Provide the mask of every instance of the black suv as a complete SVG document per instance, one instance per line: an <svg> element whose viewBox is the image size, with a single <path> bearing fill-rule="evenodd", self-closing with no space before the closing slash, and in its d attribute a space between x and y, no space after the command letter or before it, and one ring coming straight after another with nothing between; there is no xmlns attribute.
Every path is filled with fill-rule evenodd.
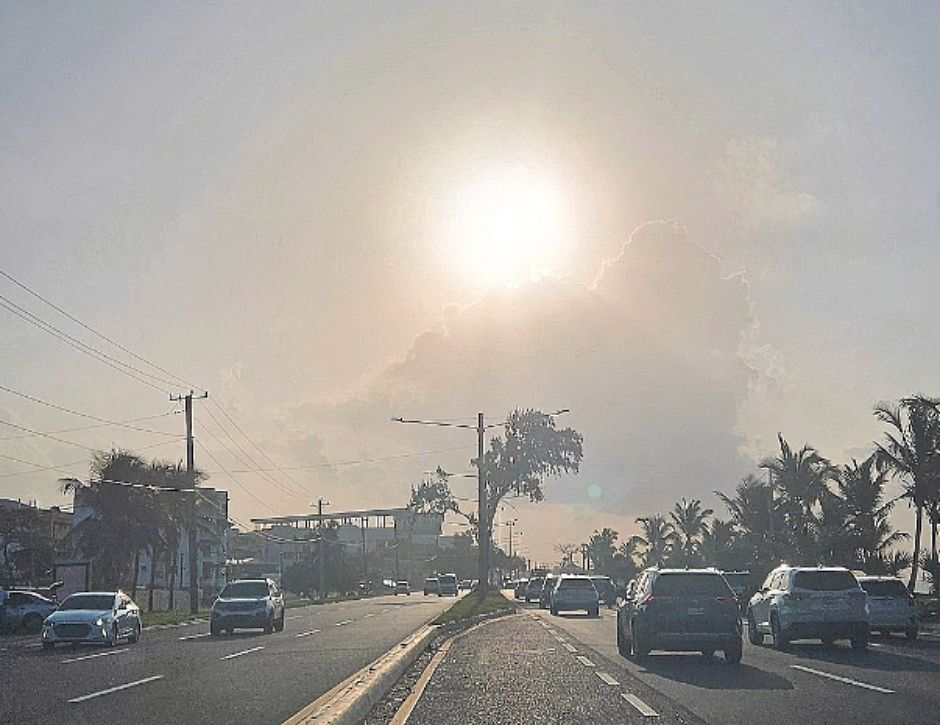
<svg viewBox="0 0 940 725"><path fill-rule="evenodd" d="M230 634L237 628L261 628L267 634L284 629L284 603L283 596L276 583L269 579L245 579L227 583L213 604L211 609L210 632L211 636L219 636L223 630Z"/></svg>
<svg viewBox="0 0 940 725"><path fill-rule="evenodd" d="M685 651L699 650L704 656L712 656L716 650L722 650L726 661L731 664L738 664L742 657L742 627L736 596L719 571L712 569L687 570L667 569L648 569L641 574L631 598L622 603L617 612L617 644L621 654L642 659L652 650Z"/></svg>

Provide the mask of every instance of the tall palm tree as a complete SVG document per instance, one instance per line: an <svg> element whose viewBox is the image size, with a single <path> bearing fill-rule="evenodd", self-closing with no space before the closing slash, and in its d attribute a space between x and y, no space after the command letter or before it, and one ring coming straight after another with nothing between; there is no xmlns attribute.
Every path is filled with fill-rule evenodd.
<svg viewBox="0 0 940 725"><path fill-rule="evenodd" d="M647 517L637 517L636 522L642 526L642 534L631 537L631 542L638 546L643 548L643 566L648 567L661 565L669 555L676 540L676 536L671 525L662 514L655 514Z"/></svg>
<svg viewBox="0 0 940 725"><path fill-rule="evenodd" d="M702 533L701 552L706 564L724 569L737 568L741 565L736 561L737 533L734 522L713 518L706 530Z"/></svg>
<svg viewBox="0 0 940 725"><path fill-rule="evenodd" d="M920 564L924 509L931 501L936 500L940 468L940 408L940 401L919 395L901 399L900 405L881 403L874 408L874 414L877 419L889 426L882 443L876 443L875 460L879 470L886 471L900 480L905 490L904 496L914 505L916 512L914 545L908 589L913 592Z"/></svg>
<svg viewBox="0 0 940 725"><path fill-rule="evenodd" d="M753 474L748 474L738 484L732 497L719 491L715 492L725 505L738 533L738 545L742 553L746 553L751 568L768 569L777 562L784 552L784 548L779 543L784 532L784 519L777 502L771 498L771 490L768 484Z"/></svg>
<svg viewBox="0 0 940 725"><path fill-rule="evenodd" d="M813 527L816 522L815 510L821 499L829 493L828 482L836 477L837 469L813 447L807 444L797 451L793 451L789 443L778 433L780 456L764 458L759 466L770 472L773 478L774 486L780 497L779 504L786 520L788 533L800 557L804 560L813 559Z"/></svg>
<svg viewBox="0 0 940 725"><path fill-rule="evenodd" d="M687 500L683 497L680 502L676 503L670 513L672 527L678 537L679 549L684 564L689 565L697 562L700 556L700 544L702 535L708 531L707 517L713 514L713 509L702 507L702 502L698 499Z"/></svg>
<svg viewBox="0 0 940 725"><path fill-rule="evenodd" d="M872 560L909 537L906 533L895 530L890 521L890 514L896 503L895 499L886 499L887 472L877 470L874 454L860 463L854 459L850 465L843 466L838 485L840 495L845 504L846 529L857 553L858 563L867 571Z"/></svg>

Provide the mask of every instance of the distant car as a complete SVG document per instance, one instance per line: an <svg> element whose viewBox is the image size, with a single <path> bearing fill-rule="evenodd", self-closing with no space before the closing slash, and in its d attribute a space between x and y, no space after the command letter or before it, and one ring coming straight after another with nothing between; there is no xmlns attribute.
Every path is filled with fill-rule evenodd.
<svg viewBox="0 0 940 725"><path fill-rule="evenodd" d="M719 572L713 569L651 569L644 570L637 581L632 598L621 602L617 612L617 645L621 654L643 659L653 650L682 651L698 650L706 657L721 649L728 664L739 664L743 652L741 620L734 593Z"/></svg>
<svg viewBox="0 0 940 725"><path fill-rule="evenodd" d="M540 576L534 576L528 580L524 596L524 599L526 603L539 600L544 582L544 577Z"/></svg>
<svg viewBox="0 0 940 725"><path fill-rule="evenodd" d="M224 631L231 635L237 628L260 628L267 634L283 630L285 617L283 595L276 583L269 579L243 579L230 582L225 586L211 607L210 636L218 636Z"/></svg>
<svg viewBox="0 0 940 725"><path fill-rule="evenodd" d="M584 610L592 617L599 617L599 603L598 594L592 579L586 576L563 576L558 579L551 596L550 605L551 614L556 615L561 611Z"/></svg>
<svg viewBox="0 0 940 725"><path fill-rule="evenodd" d="M468 579L460 580L459 587L460 590L470 590L472 587L472 580Z"/></svg>
<svg viewBox="0 0 940 725"><path fill-rule="evenodd" d="M590 578L597 592L599 603L609 606L615 604L616 594L616 588L612 580L609 576L591 576Z"/></svg>
<svg viewBox="0 0 940 725"><path fill-rule="evenodd" d="M410 595L411 594L410 585L408 581L403 580L396 582L394 590L395 595L401 594Z"/></svg>
<svg viewBox="0 0 940 725"><path fill-rule="evenodd" d="M55 612L49 615L42 624L42 648L49 650L59 643L97 643L115 646L120 639L126 638L128 642L135 643L140 640L142 628L139 608L127 595L119 591L106 592L87 592L73 594L64 600Z"/></svg>
<svg viewBox="0 0 940 725"><path fill-rule="evenodd" d="M438 576L438 592L439 596L452 596L456 597L458 594L458 582L455 574L443 574Z"/></svg>
<svg viewBox="0 0 940 725"><path fill-rule="evenodd" d="M748 571L722 571L722 573L738 600L742 613L746 612L748 602L757 589L757 585L752 574Z"/></svg>
<svg viewBox="0 0 940 725"><path fill-rule="evenodd" d="M762 645L765 635L770 635L776 648L785 649L793 639L820 638L824 644L830 645L838 639L849 639L853 649L864 650L868 646L870 631L870 617L867 596L850 570L840 567L794 567L785 565L772 570L761 587L750 600L746 612L749 642Z"/></svg>
<svg viewBox="0 0 940 725"><path fill-rule="evenodd" d="M909 640L915 640L918 635L919 626L916 602L901 580L895 577L879 576L864 576L858 578L859 583L866 594L869 606L871 629L887 636L894 632L903 632Z"/></svg>
<svg viewBox="0 0 940 725"><path fill-rule="evenodd" d="M542 587L538 600L540 609L549 609L551 605L551 599L552 593L558 580L557 576L550 574L545 576Z"/></svg>
<svg viewBox="0 0 940 725"><path fill-rule="evenodd" d="M12 629L21 628L30 633L40 632L44 620L58 608L57 603L32 591L12 590L7 593L5 608L2 625Z"/></svg>
<svg viewBox="0 0 940 725"><path fill-rule="evenodd" d="M523 578L516 581L514 585L514 599L525 599L526 590L528 583L528 579Z"/></svg>
<svg viewBox="0 0 940 725"><path fill-rule="evenodd" d="M429 577L425 579L423 590L423 594L426 596L432 594L439 594L439 580L435 577Z"/></svg>

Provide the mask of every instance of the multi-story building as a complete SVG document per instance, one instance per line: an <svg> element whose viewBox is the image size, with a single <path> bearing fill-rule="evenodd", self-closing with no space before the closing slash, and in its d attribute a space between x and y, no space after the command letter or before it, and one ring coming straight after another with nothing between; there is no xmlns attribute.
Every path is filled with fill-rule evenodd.
<svg viewBox="0 0 940 725"><path fill-rule="evenodd" d="M73 514L56 506L46 509L38 507L35 502L24 503L18 500L0 499L0 579L0 583L39 586L51 583L53 560L66 555L68 551L68 535L71 529Z"/></svg>

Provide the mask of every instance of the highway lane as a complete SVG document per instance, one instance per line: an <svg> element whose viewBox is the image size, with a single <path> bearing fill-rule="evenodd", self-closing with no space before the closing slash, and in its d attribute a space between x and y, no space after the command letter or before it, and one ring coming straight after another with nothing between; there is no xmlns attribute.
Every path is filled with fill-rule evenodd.
<svg viewBox="0 0 940 725"><path fill-rule="evenodd" d="M552 616L547 611L534 609L532 614L571 642L580 655L591 650L609 663L611 674L629 676L709 723L787 724L800 721L837 723L876 722L935 723L940 709L940 693L935 686L940 674L940 640L926 637L913 644L898 638L873 638L873 647L866 653L855 652L842 643L830 648L810 641L794 643L788 652L778 652L768 645L754 646L745 641L744 658L739 668L726 665L719 655L708 661L699 654L652 654L644 664L620 656L615 645L615 612L605 609L598 620L575 614Z"/></svg>
<svg viewBox="0 0 940 725"><path fill-rule="evenodd" d="M250 630L218 638L207 637L208 623L146 631L140 644L106 649L95 647L59 647L48 653L28 642L17 642L0 655L0 722L31 723L115 722L121 720L139 723L280 723L387 650L452 604L454 599L417 595L393 596L286 610L285 631L268 635Z"/></svg>

